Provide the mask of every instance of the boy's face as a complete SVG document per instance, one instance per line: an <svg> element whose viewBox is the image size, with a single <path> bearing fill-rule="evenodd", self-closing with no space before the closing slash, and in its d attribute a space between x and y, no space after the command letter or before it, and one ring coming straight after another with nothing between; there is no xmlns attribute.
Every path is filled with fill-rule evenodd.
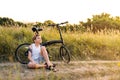
<svg viewBox="0 0 120 80"><path fill-rule="evenodd" d="M42 43L42 41L41 36L37 36L35 40L34 39L35 43Z"/></svg>

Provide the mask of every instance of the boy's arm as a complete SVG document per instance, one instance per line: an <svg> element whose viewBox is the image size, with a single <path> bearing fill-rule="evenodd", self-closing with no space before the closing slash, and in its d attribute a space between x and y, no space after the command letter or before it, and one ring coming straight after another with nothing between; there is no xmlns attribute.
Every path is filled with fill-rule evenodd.
<svg viewBox="0 0 120 80"><path fill-rule="evenodd" d="M29 58L30 62L34 62L34 60L32 58L32 50L30 45L28 52L28 60Z"/></svg>

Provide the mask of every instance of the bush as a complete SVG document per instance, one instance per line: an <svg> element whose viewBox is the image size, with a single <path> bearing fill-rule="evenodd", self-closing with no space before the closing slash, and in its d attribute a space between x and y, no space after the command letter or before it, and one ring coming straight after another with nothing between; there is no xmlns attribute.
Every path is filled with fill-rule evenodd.
<svg viewBox="0 0 120 80"><path fill-rule="evenodd" d="M30 29L24 28L14 28L16 27L12 28L6 28L0 27L0 50L1 48L0 53L1 57L5 56L7 60L10 56L13 56L14 58L14 54L15 50L19 44L26 42L31 42L32 32L31 33Z"/></svg>
<svg viewBox="0 0 120 80"><path fill-rule="evenodd" d="M66 45L70 51L72 60L118 60L120 59L119 55L120 51L120 33L115 31L111 32L107 32L105 33L99 32L95 34L90 32L86 32L82 33L78 32L69 32L63 33L63 38ZM0 57L6 57L5 60L9 60L9 59L12 55L13 60L15 59L14 56L15 48L16 50L17 46L21 44L22 43L32 43L32 41L31 39L33 35L31 28L19 28L13 27L9 28L5 27L0 27ZM42 35L43 42L45 42L51 40L58 40L59 38L59 34L57 30L53 28L47 28L43 31L39 33ZM57 44L55 45L47 47L49 48L49 51L52 55L54 59L52 60L59 60L59 51L60 45ZM2 58L0 58L0 59L4 59Z"/></svg>

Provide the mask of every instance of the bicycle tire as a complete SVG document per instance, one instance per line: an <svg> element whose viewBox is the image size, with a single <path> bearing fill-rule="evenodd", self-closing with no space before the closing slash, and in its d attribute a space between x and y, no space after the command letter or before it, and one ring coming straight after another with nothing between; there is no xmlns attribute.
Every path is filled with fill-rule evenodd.
<svg viewBox="0 0 120 80"><path fill-rule="evenodd" d="M24 44L20 44L17 48L15 52L15 56L16 60L22 64L27 64L29 62L28 57L28 49L30 44L28 43L22 43Z"/></svg>
<svg viewBox="0 0 120 80"><path fill-rule="evenodd" d="M60 47L60 56L65 63L69 63L70 61L70 53L68 49L63 45Z"/></svg>

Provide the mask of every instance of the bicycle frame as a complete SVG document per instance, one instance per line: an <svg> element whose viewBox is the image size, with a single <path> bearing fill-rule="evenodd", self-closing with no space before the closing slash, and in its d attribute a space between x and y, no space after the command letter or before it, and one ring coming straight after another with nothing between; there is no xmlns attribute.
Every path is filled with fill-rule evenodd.
<svg viewBox="0 0 120 80"><path fill-rule="evenodd" d="M41 45L46 46L57 43L63 43L63 41L61 40L50 40L52 41L48 41L41 44Z"/></svg>
<svg viewBox="0 0 120 80"><path fill-rule="evenodd" d="M57 27L59 31L60 38L62 42L62 44L64 44L62 34L61 30L59 26L59 24Z"/></svg>
<svg viewBox="0 0 120 80"><path fill-rule="evenodd" d="M46 46L57 43L62 43L60 44L64 45L64 43L61 30L59 25L65 24L69 22L65 22L63 23L50 25L47 26L56 26L59 32L60 40L54 40L43 43L40 45Z"/></svg>

